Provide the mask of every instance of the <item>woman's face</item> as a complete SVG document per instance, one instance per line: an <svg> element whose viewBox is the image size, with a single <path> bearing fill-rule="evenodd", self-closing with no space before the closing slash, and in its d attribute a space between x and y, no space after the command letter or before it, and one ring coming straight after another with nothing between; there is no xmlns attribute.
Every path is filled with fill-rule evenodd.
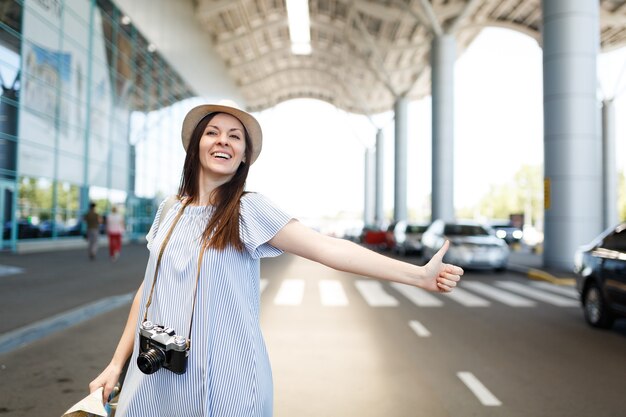
<svg viewBox="0 0 626 417"><path fill-rule="evenodd" d="M214 180L223 181L228 181L236 172L241 163L244 159L246 145L244 129L242 123L238 119L231 115L223 113L217 113L210 121L206 127L200 140L199 147L199 159L203 176L207 176Z"/></svg>

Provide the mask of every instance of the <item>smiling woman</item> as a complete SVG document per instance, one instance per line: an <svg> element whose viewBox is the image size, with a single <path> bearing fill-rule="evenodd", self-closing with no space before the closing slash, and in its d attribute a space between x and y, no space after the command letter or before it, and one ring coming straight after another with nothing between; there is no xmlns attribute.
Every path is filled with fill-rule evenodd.
<svg viewBox="0 0 626 417"><path fill-rule="evenodd" d="M133 358L137 365L128 367L116 414L121 417L153 415L180 415L181 408L187 415L271 417L273 410L273 385L270 366L260 326L260 258L278 256L285 251L342 271L410 285L430 291L449 292L456 286L463 272L461 268L441 262L448 243L423 267L383 256L346 240L328 237L308 228L276 206L261 194L243 191L249 169L260 153L262 138L260 126L254 117L231 105L206 105L193 108L183 121L182 142L187 152L179 191L172 205L162 203L147 238L150 258L144 279L134 299L125 329L110 364L89 386L92 392L104 387L103 399L107 398L117 382L126 361Z"/></svg>

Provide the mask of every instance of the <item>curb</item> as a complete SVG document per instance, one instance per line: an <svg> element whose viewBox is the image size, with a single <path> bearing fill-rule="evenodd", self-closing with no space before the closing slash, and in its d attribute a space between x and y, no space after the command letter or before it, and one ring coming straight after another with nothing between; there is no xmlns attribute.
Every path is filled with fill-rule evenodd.
<svg viewBox="0 0 626 417"><path fill-rule="evenodd" d="M33 342L58 331L66 329L131 302L136 293L132 292L131 293L108 297L68 311L0 335L0 354L4 354Z"/></svg>
<svg viewBox="0 0 626 417"><path fill-rule="evenodd" d="M567 277L558 277L545 271L533 268L524 267L519 265L509 264L507 270L518 273L524 275L530 279L544 281L548 282L555 285L570 286L575 286L576 282L575 278Z"/></svg>
<svg viewBox="0 0 626 417"><path fill-rule="evenodd" d="M577 283L575 278L565 277L560 278L553 275L549 273L544 271L531 268L528 270L527 274L530 279L541 280L549 282L556 285L562 285L573 286Z"/></svg>

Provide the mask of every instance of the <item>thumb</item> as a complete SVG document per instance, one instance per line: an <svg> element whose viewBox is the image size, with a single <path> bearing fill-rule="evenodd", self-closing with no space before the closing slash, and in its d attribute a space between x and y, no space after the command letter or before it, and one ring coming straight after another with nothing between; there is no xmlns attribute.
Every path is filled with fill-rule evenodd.
<svg viewBox="0 0 626 417"><path fill-rule="evenodd" d="M439 260L442 260L449 247L449 240L445 240L444 243L441 248L437 251L433 257Z"/></svg>

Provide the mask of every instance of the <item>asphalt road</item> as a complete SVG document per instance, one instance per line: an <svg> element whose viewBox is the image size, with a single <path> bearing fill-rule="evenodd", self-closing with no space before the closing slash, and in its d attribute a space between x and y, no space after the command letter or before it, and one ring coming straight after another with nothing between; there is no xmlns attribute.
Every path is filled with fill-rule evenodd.
<svg viewBox="0 0 626 417"><path fill-rule="evenodd" d="M436 294L426 297L418 292L407 292L405 288L339 272L293 256L286 255L262 262L262 323L273 367L276 417L314 417L513 416L613 417L626 414L626 396L622 385L626 369L626 322L620 322L612 331L596 331L585 325L572 288L543 286L515 273L467 272L456 297ZM109 361L127 316L128 304L0 356L0 416L58 416L87 393L87 384ZM142 253L138 248L135 261L128 251L118 265L83 266L85 270L107 272L106 291L97 291L97 282L83 286L72 280L68 288L35 290L45 282L13 297L16 308L23 308L23 296L35 311L44 310L48 314L73 306L70 301L44 303L46 290L59 299L66 292L80 291L92 298L125 293L136 287L143 274ZM6 302L7 279L19 276L0 277L0 297ZM7 318L5 306L0 311Z"/></svg>

